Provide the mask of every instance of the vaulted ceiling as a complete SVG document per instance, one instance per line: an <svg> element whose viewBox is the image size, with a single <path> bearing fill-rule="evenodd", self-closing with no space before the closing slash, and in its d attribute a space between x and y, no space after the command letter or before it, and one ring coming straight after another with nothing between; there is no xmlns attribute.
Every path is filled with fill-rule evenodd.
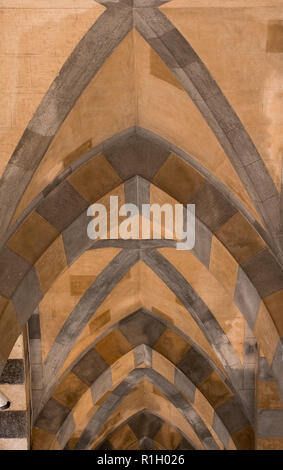
<svg viewBox="0 0 283 470"><path fill-rule="evenodd" d="M283 319L283 268L281 179L282 143L283 1L257 0L114 0L110 1L64 0L55 18L46 14L46 1L15 1L15 17L3 6L4 36L10 37L16 17L22 30L18 40L24 51L17 63L19 79L8 89L13 105L11 128L3 126L0 167L3 171L0 183L0 373L6 362L20 333L28 326L31 385L32 449L248 449L283 448ZM119 196L119 203L176 203L196 205L196 243L193 251L177 251L175 240L90 240L87 236L87 207L96 201L107 206L112 195ZM32 31L23 20L22 2L30 9L25 18L34 13ZM34 26L42 7L50 23ZM6 46L2 59L7 62L12 46ZM2 83L4 92L10 86L8 72ZM26 100L16 91L20 86L25 90Z"/></svg>

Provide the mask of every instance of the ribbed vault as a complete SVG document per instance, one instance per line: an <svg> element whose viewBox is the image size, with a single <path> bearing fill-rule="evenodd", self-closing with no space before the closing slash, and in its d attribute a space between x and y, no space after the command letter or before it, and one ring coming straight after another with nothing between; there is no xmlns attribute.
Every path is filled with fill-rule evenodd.
<svg viewBox="0 0 283 470"><path fill-rule="evenodd" d="M193 30L192 37L179 13L186 9L181 1L136 0L98 1L106 8L77 45L44 97L7 165L0 183L0 373L3 369L23 328L28 324L31 383L32 449L168 449L253 449L266 446L283 446L282 400L283 396L282 323L283 279L280 210L280 188L277 171L255 145L245 123L238 115L237 102L217 77L218 66L201 47ZM110 208L110 196L119 196L119 208L125 203L137 204L139 211L137 218L142 222L141 204L196 204L196 244L191 251L178 251L176 233L166 238L163 218L161 222L162 239L112 239L108 228L108 240L90 240L87 235L88 207L96 202Z"/></svg>

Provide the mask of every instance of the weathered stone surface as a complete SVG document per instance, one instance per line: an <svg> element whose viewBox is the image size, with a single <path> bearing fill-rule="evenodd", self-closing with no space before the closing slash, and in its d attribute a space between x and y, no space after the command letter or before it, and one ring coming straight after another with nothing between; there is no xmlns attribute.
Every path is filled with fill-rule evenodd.
<svg viewBox="0 0 283 470"><path fill-rule="evenodd" d="M38 277L33 267L26 275L13 296L13 304L18 315L21 325L24 326L26 322L27 322L42 298L43 294L42 294Z"/></svg>
<svg viewBox="0 0 283 470"><path fill-rule="evenodd" d="M24 411L7 411L1 412L0 427L0 438L2 439L9 438L7 439L18 438L23 438L27 436L28 422L27 413Z"/></svg>
<svg viewBox="0 0 283 470"><path fill-rule="evenodd" d="M22 359L8 359L8 360L5 365L4 369L1 376L0 377L0 384L23 384L25 380L24 365L24 363Z"/></svg>
<svg viewBox="0 0 283 470"><path fill-rule="evenodd" d="M108 364L106 362L96 350L93 348L86 353L72 369L73 372L84 382L88 385L91 386L96 379L108 368Z"/></svg>
<svg viewBox="0 0 283 470"><path fill-rule="evenodd" d="M235 302L246 319L247 323L249 324L250 328L253 328L256 320L257 315L260 302L260 298L255 288L243 270L240 267L238 271L238 276L235 288L234 299Z"/></svg>
<svg viewBox="0 0 283 470"><path fill-rule="evenodd" d="M43 410L40 414L36 422L36 426L49 432L53 434L57 433L63 423L69 412L69 409L62 405L57 401L53 398L50 398L48 402L45 406Z"/></svg>
<svg viewBox="0 0 283 470"><path fill-rule="evenodd" d="M139 311L121 321L119 327L123 334L134 347L140 344L145 344L152 347L157 341L165 329L165 326L156 319L149 315L141 311Z"/></svg>
<svg viewBox="0 0 283 470"><path fill-rule="evenodd" d="M37 212L55 227L60 232L68 226L88 207L88 203L83 199L67 181L64 181L47 196L44 199L37 209Z"/></svg>

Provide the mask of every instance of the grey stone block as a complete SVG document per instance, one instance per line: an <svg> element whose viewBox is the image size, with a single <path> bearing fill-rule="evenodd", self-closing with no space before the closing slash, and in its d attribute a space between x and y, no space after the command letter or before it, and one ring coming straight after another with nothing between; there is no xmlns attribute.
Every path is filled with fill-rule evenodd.
<svg viewBox="0 0 283 470"><path fill-rule="evenodd" d="M115 388L114 393L117 399L122 397L123 399L135 388L136 384L136 378L131 375L132 376L129 376Z"/></svg>
<svg viewBox="0 0 283 470"><path fill-rule="evenodd" d="M86 353L72 369L72 372L80 378L84 382L88 385L91 386L93 383L109 366L99 353L93 348Z"/></svg>
<svg viewBox="0 0 283 470"><path fill-rule="evenodd" d="M216 85L212 82L207 91L204 90L204 94L203 96L207 95L207 102L208 106L212 112L221 128L225 133L237 127L241 126L241 123L237 115L223 94ZM201 92L200 88L198 92Z"/></svg>
<svg viewBox="0 0 283 470"><path fill-rule="evenodd" d="M266 358L262 357L259 357L258 370L258 379L261 381L267 382L269 381L273 381L275 380L273 374L273 373L267 362ZM283 358L281 359L280 357L280 363Z"/></svg>
<svg viewBox="0 0 283 470"><path fill-rule="evenodd" d="M253 143L248 135L242 126L237 126L226 133L228 139L236 153L238 157L238 166L246 166L260 159L260 157Z"/></svg>
<svg viewBox="0 0 283 470"><path fill-rule="evenodd" d="M273 358L271 367L273 375L276 378L281 401L283 404L283 338L280 338L277 345Z"/></svg>
<svg viewBox="0 0 283 470"><path fill-rule="evenodd" d="M275 438L283 438L283 410L259 410L258 415L258 425L257 427L258 437Z"/></svg>
<svg viewBox="0 0 283 470"><path fill-rule="evenodd" d="M260 159L257 160L245 167L245 168L248 175L257 190L257 193L261 201L265 201L273 197L278 197L278 193L274 183L270 176L264 162Z"/></svg>
<svg viewBox="0 0 283 470"><path fill-rule="evenodd" d="M150 184L146 179L136 176L128 180L125 184L125 204L130 204L128 203L134 204L138 207L140 215L142 212L142 204L150 204Z"/></svg>
<svg viewBox="0 0 283 470"><path fill-rule="evenodd" d="M191 406L190 408L186 410L185 409L183 413L186 418L203 444L205 448L209 450L213 450L218 449L218 447L215 441L210 432L201 418Z"/></svg>
<svg viewBox="0 0 283 470"><path fill-rule="evenodd" d="M163 55L165 49L160 49L160 41L167 51L166 64L171 68L175 68L177 67L182 68L190 66L198 61L198 57L196 53L185 38L182 35L168 20L164 15L157 11L156 18L152 18L152 15L144 10L142 10L142 17L146 19L147 23L156 33L157 39L149 38L149 42L152 46L160 55L164 61Z"/></svg>
<svg viewBox="0 0 283 470"><path fill-rule="evenodd" d="M237 212L236 208L232 206L232 204L213 186L208 182L202 185L194 196L189 202L196 205L196 215L213 233L217 230L228 220Z"/></svg>
<svg viewBox="0 0 283 470"><path fill-rule="evenodd" d="M30 268L31 267L30 263L6 247L3 247L0 253L0 293L5 297L10 298L13 294L24 277Z"/></svg>
<svg viewBox="0 0 283 470"><path fill-rule="evenodd" d="M169 154L169 151L166 146L157 143L153 140L137 134L135 130L132 134L124 136L112 145L104 149L103 152L109 162L113 167L123 181L125 181L137 175L141 176L147 180L151 181L159 169L166 160Z"/></svg>
<svg viewBox="0 0 283 470"><path fill-rule="evenodd" d="M94 403L95 403L100 400L107 391L111 390L112 386L112 380L111 369L109 368L101 374L96 380L91 387L91 391Z"/></svg>
<svg viewBox="0 0 283 470"><path fill-rule="evenodd" d="M140 448L140 450L152 450L153 448L153 443L152 439L151 439L147 437L142 437L139 442Z"/></svg>
<svg viewBox="0 0 283 470"><path fill-rule="evenodd" d="M93 240L90 239L87 234L87 227L91 220L91 217L87 216L87 211L84 211L75 221L62 232L63 241L67 260L68 265L71 265L82 253L93 245Z"/></svg>
<svg viewBox="0 0 283 470"><path fill-rule="evenodd" d="M62 425L58 433L57 434L57 440L61 447L63 449L71 437L75 429L75 424L72 412L70 410L70 412L66 419Z"/></svg>
<svg viewBox="0 0 283 470"><path fill-rule="evenodd" d="M195 386L181 371L176 368L175 370L175 374L174 383L177 389L184 395L193 403L194 402L195 392L196 387Z"/></svg>
<svg viewBox="0 0 283 470"><path fill-rule="evenodd" d="M116 394L115 391L113 392L108 396L107 397L100 406L100 408L107 410L109 413L113 411L123 400L130 390L130 388L126 388L124 391L125 395L123 394ZM121 383L120 386L121 388Z"/></svg>
<svg viewBox="0 0 283 470"><path fill-rule="evenodd" d="M0 438L5 439L26 438L28 434L28 419L26 411L7 411L1 412L0 427Z"/></svg>
<svg viewBox="0 0 283 470"><path fill-rule="evenodd" d="M219 108L222 107L223 113L221 123L223 123L224 117L224 113L226 113L226 122L229 114L229 105L223 96L220 90L215 81L202 61L197 56L194 61L190 63L185 63L181 65L186 74L190 79L193 84L202 98L206 103L209 108L215 106L217 110L214 114L214 108L213 109L213 113L216 119L220 112Z"/></svg>
<svg viewBox="0 0 283 470"><path fill-rule="evenodd" d="M215 411L214 413L212 427L223 444L225 448L227 447L230 439L230 434L219 417Z"/></svg>
<svg viewBox="0 0 283 470"><path fill-rule="evenodd" d="M249 421L241 410L237 401L235 397L231 398L223 404L216 408L216 412L226 427L228 431L232 434L249 425Z"/></svg>
<svg viewBox="0 0 283 470"><path fill-rule="evenodd" d="M1 376L0 377L0 384L24 384L25 380L24 360L20 359L8 359L6 363Z"/></svg>
<svg viewBox="0 0 283 470"><path fill-rule="evenodd" d="M138 345L134 350L134 355L135 367L139 367L142 364L144 364L151 368L152 364L152 350L148 347L145 345Z"/></svg>
<svg viewBox="0 0 283 470"><path fill-rule="evenodd" d="M85 450L88 448L92 441L93 437L99 430L101 426L101 422L97 419L96 421L92 423L92 427L88 429L88 428L85 429L79 439L74 448L74 450Z"/></svg>
<svg viewBox="0 0 283 470"><path fill-rule="evenodd" d="M29 343L30 353L30 358L31 364L41 364L42 362L42 349L41 340L39 339L30 339Z"/></svg>
<svg viewBox="0 0 283 470"><path fill-rule="evenodd" d="M255 337L248 337L250 338L245 338L244 349L244 359L246 364L255 364L257 361L258 352L257 347L257 342Z"/></svg>
<svg viewBox="0 0 283 470"><path fill-rule="evenodd" d="M34 389L41 390L43 387L43 369L41 364L32 364L31 371L31 380L32 388Z"/></svg>
<svg viewBox="0 0 283 470"><path fill-rule="evenodd" d="M283 273L282 269L274 257L268 249L267 247L256 254L246 262L243 266L243 268L257 290L261 298L264 298L269 295L283 288Z"/></svg>
<svg viewBox="0 0 283 470"><path fill-rule="evenodd" d="M200 220L196 218L195 223L195 245L192 251L201 262L209 269L210 258L211 246L212 237L212 233Z"/></svg>
<svg viewBox="0 0 283 470"><path fill-rule="evenodd" d="M89 205L66 180L64 181L45 197L37 209L37 212L43 217L60 232L71 224Z"/></svg>
<svg viewBox="0 0 283 470"><path fill-rule="evenodd" d="M244 369L244 389L247 390L254 390L255 388L255 365L253 364L245 364Z"/></svg>
<svg viewBox="0 0 283 470"><path fill-rule="evenodd" d="M180 451L185 450L195 450L194 446L187 440L184 437L182 440L176 449L176 450Z"/></svg>
<svg viewBox="0 0 283 470"><path fill-rule="evenodd" d="M39 279L33 267L25 276L13 296L13 303L16 311L19 317L19 320L22 326L24 326L38 305L43 296L40 286Z"/></svg>
<svg viewBox="0 0 283 470"><path fill-rule="evenodd" d="M31 316L28 322L28 326L29 336L30 340L35 339L39 339L41 338L40 325L40 318L38 313L36 313Z"/></svg>
<svg viewBox="0 0 283 470"><path fill-rule="evenodd" d="M256 390L254 389L247 389L243 390L240 390L239 395L240 398L248 418L253 426L255 426L255 419L257 410L256 397Z"/></svg>
<svg viewBox="0 0 283 470"><path fill-rule="evenodd" d="M70 410L51 397L40 414L36 422L36 426L44 430L53 434L56 434L65 420Z"/></svg>
<svg viewBox="0 0 283 470"><path fill-rule="evenodd" d="M185 354L185 355L182 359L177 366L193 383L193 384L198 385L202 382L211 374L213 370L209 363L197 352L192 348Z"/></svg>
<svg viewBox="0 0 283 470"><path fill-rule="evenodd" d="M157 416L145 410L145 411L139 413L134 416L128 423L134 433L137 437L139 439L145 435L146 435L150 438L154 438L154 437L159 431L162 425L162 420Z"/></svg>
<svg viewBox="0 0 283 470"><path fill-rule="evenodd" d="M241 267L239 267L237 280L235 288L234 299L236 304L244 316L251 329L253 329L256 319L259 307L260 302L260 298L257 291L248 277Z"/></svg>
<svg viewBox="0 0 283 470"><path fill-rule="evenodd" d="M120 323L119 328L123 334L127 339L133 347L143 344L147 345L151 347L157 342L159 338L166 328L161 322L151 316L147 314L142 311L138 311L124 319Z"/></svg>

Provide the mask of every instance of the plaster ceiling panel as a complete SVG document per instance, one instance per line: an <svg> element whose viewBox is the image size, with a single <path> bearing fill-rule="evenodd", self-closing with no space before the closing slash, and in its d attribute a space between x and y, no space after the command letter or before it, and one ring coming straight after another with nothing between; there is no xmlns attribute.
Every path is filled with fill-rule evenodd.
<svg viewBox="0 0 283 470"><path fill-rule="evenodd" d="M1 176L9 159L41 100L63 65L79 41L106 8L92 0L63 0L59 2L55 0L0 0L0 14L0 64L1 68L0 83L0 101L2 111L0 121L0 176Z"/></svg>
<svg viewBox="0 0 283 470"><path fill-rule="evenodd" d="M14 219L18 216L31 200L66 167L93 147L119 132L135 125L135 87L133 78L134 62L132 33L129 33L124 40L114 51L85 90L62 125L34 175L29 186L26 191L16 212Z"/></svg>
<svg viewBox="0 0 283 470"><path fill-rule="evenodd" d="M259 218L255 208L236 172L217 139L201 114L191 99L180 86L172 73L141 36L135 31L136 74L138 103L138 125L148 129L165 138L185 151L199 162L223 183L227 186L229 190L237 196L251 212L255 218ZM186 17L186 24L190 31L190 35L197 36L197 31L192 17Z"/></svg>
<svg viewBox="0 0 283 470"><path fill-rule="evenodd" d="M260 1L244 2L225 2L225 9L222 2L207 8L189 8L189 1L186 9L182 2L175 1L167 5L162 10L185 37L203 61L246 128L262 157L278 189L280 189L282 152L283 148L282 130L283 88L282 81L283 63L282 59L283 45L281 41L283 25L283 2Z"/></svg>

